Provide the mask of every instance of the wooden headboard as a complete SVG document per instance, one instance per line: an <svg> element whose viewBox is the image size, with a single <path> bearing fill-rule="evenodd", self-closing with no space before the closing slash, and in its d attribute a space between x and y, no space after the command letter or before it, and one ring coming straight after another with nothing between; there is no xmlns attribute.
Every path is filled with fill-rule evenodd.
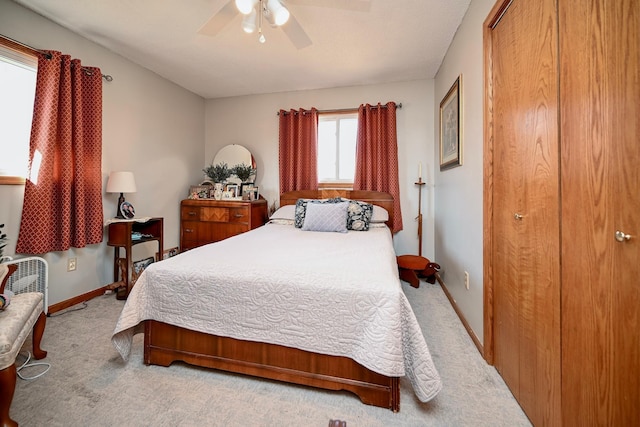
<svg viewBox="0 0 640 427"><path fill-rule="evenodd" d="M389 193L383 192L358 190L324 189L322 190L301 190L282 193L280 196L280 206L291 205L295 205L299 198L317 199L332 198L339 197L367 202L381 207L387 210L389 215L389 219L386 223L391 230L394 216L393 205L393 198Z"/></svg>

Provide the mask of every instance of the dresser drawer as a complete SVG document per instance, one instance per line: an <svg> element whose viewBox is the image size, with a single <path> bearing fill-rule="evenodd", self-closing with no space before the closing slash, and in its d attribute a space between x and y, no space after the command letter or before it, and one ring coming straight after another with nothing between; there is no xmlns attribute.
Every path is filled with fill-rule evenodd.
<svg viewBox="0 0 640 427"><path fill-rule="evenodd" d="M181 239L185 241L198 241L200 233L200 223L196 221L183 221L181 224Z"/></svg>
<svg viewBox="0 0 640 427"><path fill-rule="evenodd" d="M200 220L206 222L229 222L229 213L230 209L226 207L202 207L200 211Z"/></svg>
<svg viewBox="0 0 640 427"><path fill-rule="evenodd" d="M239 207L235 208L229 208L229 215L228 222L237 223L249 223L250 219L250 211L248 207Z"/></svg>
<svg viewBox="0 0 640 427"><path fill-rule="evenodd" d="M186 221L199 221L200 219L200 207L184 206L182 207L181 208L181 220Z"/></svg>

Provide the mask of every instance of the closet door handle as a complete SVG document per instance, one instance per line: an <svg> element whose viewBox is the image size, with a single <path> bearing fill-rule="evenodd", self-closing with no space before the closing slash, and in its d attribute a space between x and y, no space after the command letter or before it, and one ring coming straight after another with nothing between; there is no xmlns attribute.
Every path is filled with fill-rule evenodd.
<svg viewBox="0 0 640 427"><path fill-rule="evenodd" d="M514 219L518 220L522 220L523 219L523 215L518 213L515 213L514 215Z"/></svg>
<svg viewBox="0 0 640 427"><path fill-rule="evenodd" d="M623 242L628 241L631 239L631 235L627 234L622 231L617 230L615 233L615 239L619 242Z"/></svg>

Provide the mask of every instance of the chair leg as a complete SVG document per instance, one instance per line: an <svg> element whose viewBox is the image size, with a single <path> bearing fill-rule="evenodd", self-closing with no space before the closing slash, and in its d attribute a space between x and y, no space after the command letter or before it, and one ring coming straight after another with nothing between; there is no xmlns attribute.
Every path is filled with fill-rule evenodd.
<svg viewBox="0 0 640 427"><path fill-rule="evenodd" d="M11 419L9 415L9 412L15 390L16 382L16 368L15 363L10 366L0 371L0 427L17 427L18 423Z"/></svg>
<svg viewBox="0 0 640 427"><path fill-rule="evenodd" d="M41 341L44 331L46 324L46 315L42 311L33 328L32 343L34 358L39 360L47 356L47 352L41 349Z"/></svg>

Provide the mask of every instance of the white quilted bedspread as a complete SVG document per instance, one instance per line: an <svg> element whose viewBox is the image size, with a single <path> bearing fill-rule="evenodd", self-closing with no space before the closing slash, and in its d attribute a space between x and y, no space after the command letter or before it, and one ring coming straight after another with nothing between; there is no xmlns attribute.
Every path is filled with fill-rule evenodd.
<svg viewBox="0 0 640 427"><path fill-rule="evenodd" d="M438 393L442 386L419 325L401 287L390 233L387 228L372 229L366 232L328 233L302 231L292 226L270 224L220 242L194 249L150 266L142 273L127 300L112 336L112 342L124 359L128 358L136 326L146 319L152 319L194 330L232 338L272 343L324 354L350 357L373 371L389 376L408 376L419 399L426 402Z"/></svg>

